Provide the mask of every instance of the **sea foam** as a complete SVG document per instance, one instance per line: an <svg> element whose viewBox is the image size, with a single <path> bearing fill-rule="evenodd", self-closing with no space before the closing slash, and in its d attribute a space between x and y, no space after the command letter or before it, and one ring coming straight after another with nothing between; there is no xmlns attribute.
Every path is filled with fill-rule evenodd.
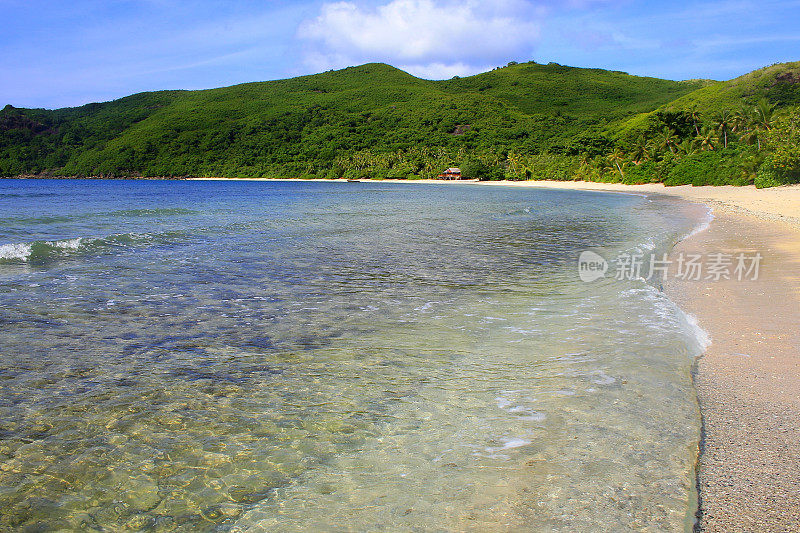
<svg viewBox="0 0 800 533"><path fill-rule="evenodd" d="M42 240L18 243L9 243L0 245L0 263L27 263L34 264L84 253L89 253L117 246L124 246L147 238L149 235L129 234L113 234L103 237L80 237L57 240Z"/></svg>
<svg viewBox="0 0 800 533"><path fill-rule="evenodd" d="M0 245L0 260L12 261L16 260L25 261L29 258L32 250L32 244L28 243L12 243L10 244L6 244Z"/></svg>

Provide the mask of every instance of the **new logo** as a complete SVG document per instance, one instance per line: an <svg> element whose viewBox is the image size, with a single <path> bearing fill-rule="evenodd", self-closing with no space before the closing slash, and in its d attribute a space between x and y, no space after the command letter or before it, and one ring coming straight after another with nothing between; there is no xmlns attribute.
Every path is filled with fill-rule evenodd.
<svg viewBox="0 0 800 533"><path fill-rule="evenodd" d="M603 257L596 253L591 251L585 251L580 254L578 261L579 276L582 281L588 283L604 277L609 267L608 263Z"/></svg>

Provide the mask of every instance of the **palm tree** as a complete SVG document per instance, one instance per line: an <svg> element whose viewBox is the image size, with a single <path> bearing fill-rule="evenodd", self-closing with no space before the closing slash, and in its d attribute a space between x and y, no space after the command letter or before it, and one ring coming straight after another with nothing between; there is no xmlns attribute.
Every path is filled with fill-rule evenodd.
<svg viewBox="0 0 800 533"><path fill-rule="evenodd" d="M678 145L678 149L680 154L687 155L692 155L695 151L695 147L693 139L686 138Z"/></svg>
<svg viewBox="0 0 800 533"><path fill-rule="evenodd" d="M758 126L758 121L755 109L742 104L740 110L733 114L731 131L737 133L740 139L749 145L759 142L760 149L760 143L757 130Z"/></svg>
<svg viewBox="0 0 800 533"><path fill-rule="evenodd" d="M645 159L651 161L657 161L659 154L659 147L656 141L652 140L649 140L646 145L645 149L646 151L645 155Z"/></svg>
<svg viewBox="0 0 800 533"><path fill-rule="evenodd" d="M758 103L755 109L758 118L759 126L768 131L771 129L773 121L774 107L766 98L762 98Z"/></svg>
<svg viewBox="0 0 800 533"><path fill-rule="evenodd" d="M633 147L632 154L633 163L637 165L644 161L648 159L648 146L646 138L643 135L638 138Z"/></svg>
<svg viewBox="0 0 800 533"><path fill-rule="evenodd" d="M624 180L624 175L623 168L627 161L624 153L618 146L608 157L609 161L615 166L621 177L621 180Z"/></svg>
<svg viewBox="0 0 800 533"><path fill-rule="evenodd" d="M697 135L699 136L700 134L699 124L702 117L702 113L698 110L697 106L693 106L689 113L689 117L693 122L694 127Z"/></svg>
<svg viewBox="0 0 800 533"><path fill-rule="evenodd" d="M728 148L728 136L732 127L733 121L730 111L724 110L714 117L714 125L720 136L724 142L724 148Z"/></svg>
<svg viewBox="0 0 800 533"><path fill-rule="evenodd" d="M696 139L699 146L702 151L711 150L715 150L714 141L715 139L713 130L709 128L704 127L701 131L701 133Z"/></svg>
<svg viewBox="0 0 800 533"><path fill-rule="evenodd" d="M664 150L668 149L674 154L677 144L677 137L674 131L668 127L665 126L658 138L658 147Z"/></svg>
<svg viewBox="0 0 800 533"><path fill-rule="evenodd" d="M755 117L754 124L756 130L761 130L770 131L773 125L774 105L770 104L766 98L762 98L755 108ZM761 139L756 132L756 139L759 151L761 148Z"/></svg>
<svg viewBox="0 0 800 533"><path fill-rule="evenodd" d="M741 109L734 114L732 124L732 130L736 132L745 132L749 131L755 122L753 110L742 103Z"/></svg>
<svg viewBox="0 0 800 533"><path fill-rule="evenodd" d="M506 159L506 163L509 173L513 176L524 175L526 167L524 163L520 154L512 151L507 154Z"/></svg>
<svg viewBox="0 0 800 533"><path fill-rule="evenodd" d="M608 157L600 157L593 160L593 165L601 175L605 173L612 168L610 160L610 156Z"/></svg>

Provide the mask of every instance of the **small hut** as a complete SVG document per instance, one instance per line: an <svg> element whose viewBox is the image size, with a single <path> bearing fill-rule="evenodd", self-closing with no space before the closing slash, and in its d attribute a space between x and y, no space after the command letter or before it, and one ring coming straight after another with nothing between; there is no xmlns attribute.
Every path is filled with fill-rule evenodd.
<svg viewBox="0 0 800 533"><path fill-rule="evenodd" d="M457 180L462 178L462 173L460 168L454 167L450 167L437 177L441 179Z"/></svg>

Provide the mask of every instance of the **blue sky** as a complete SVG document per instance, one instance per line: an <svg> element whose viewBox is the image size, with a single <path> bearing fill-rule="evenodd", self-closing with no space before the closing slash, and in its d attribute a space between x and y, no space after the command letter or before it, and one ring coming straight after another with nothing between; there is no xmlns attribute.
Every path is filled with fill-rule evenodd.
<svg viewBox="0 0 800 533"><path fill-rule="evenodd" d="M195 0L0 0L0 105L54 108L107 100L146 90L211 88L245 82L283 78L374 61L388 62L421 77L440 78L476 73L516 59L605 68L673 79L707 78L729 79L768 64L800 59L800 0L723 0L708 2L682 2L610 0L465 0L364 0L324 1L245 0L239 1Z"/></svg>

